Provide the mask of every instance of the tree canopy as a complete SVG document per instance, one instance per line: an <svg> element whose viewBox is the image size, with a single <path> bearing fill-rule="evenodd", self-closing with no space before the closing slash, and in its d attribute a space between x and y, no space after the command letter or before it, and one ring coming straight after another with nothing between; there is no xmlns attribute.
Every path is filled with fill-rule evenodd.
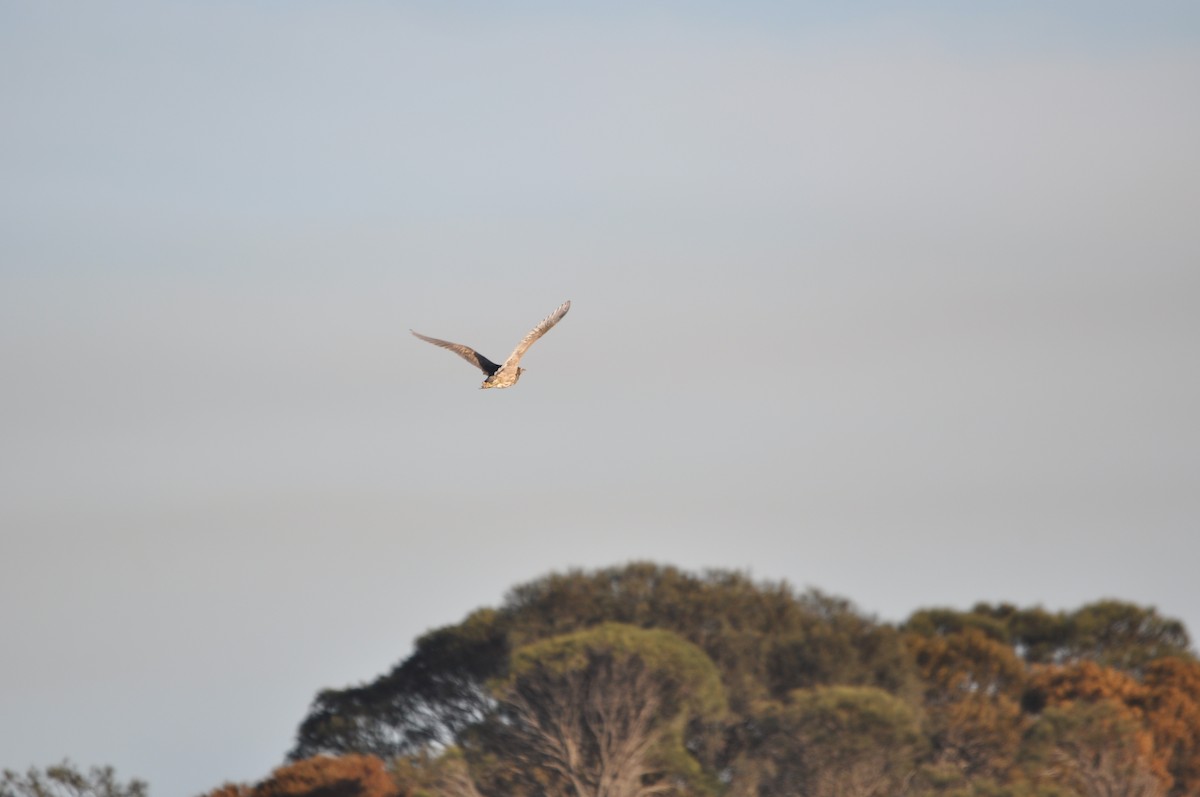
<svg viewBox="0 0 1200 797"><path fill-rule="evenodd" d="M691 573L667 566L636 563L604 569L550 574L513 588L501 603L424 634L391 670L365 683L318 691L284 764L257 783L225 783L206 797L905 797L1200 797L1200 667L1184 625L1150 607L1106 599L1068 611L980 602L968 610L924 608L895 625L864 614L846 599L724 570ZM83 770L66 763L0 776L0 797L146 797L146 783L119 781L111 767Z"/></svg>
<svg viewBox="0 0 1200 797"><path fill-rule="evenodd" d="M412 795L617 797L667 793L759 797L781 794L1061 797L1092 797L1113 786L1150 797L1200 795L1200 671L1183 625L1151 608L1106 599L1068 612L981 603L966 611L924 608L896 626L863 614L846 600L722 570L694 573L636 562L622 567L552 574L513 588L501 604L424 635L391 671L365 684L320 692L297 734L292 759L367 753L388 762L394 779Z"/></svg>

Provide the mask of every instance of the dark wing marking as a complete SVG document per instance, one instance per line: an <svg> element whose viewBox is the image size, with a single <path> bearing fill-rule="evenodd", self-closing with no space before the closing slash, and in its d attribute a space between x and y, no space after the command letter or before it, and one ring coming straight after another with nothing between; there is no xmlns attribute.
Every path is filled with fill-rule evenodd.
<svg viewBox="0 0 1200 797"><path fill-rule="evenodd" d="M570 308L570 301L566 301L528 333L520 342L506 360L504 364L505 367L516 366L528 348L563 318Z"/></svg>
<svg viewBox="0 0 1200 797"><path fill-rule="evenodd" d="M413 335L420 339L432 344L452 351L480 369L485 375L490 377L501 367L467 346L426 336L411 330L410 331Z"/></svg>

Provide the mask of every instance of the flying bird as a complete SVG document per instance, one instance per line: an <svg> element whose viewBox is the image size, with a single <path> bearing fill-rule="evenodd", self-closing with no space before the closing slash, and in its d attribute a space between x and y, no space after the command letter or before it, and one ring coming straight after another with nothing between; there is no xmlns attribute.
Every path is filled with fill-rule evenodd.
<svg viewBox="0 0 1200 797"><path fill-rule="evenodd" d="M528 348L563 318L570 308L570 301L566 301L530 331L520 342L504 362L499 366L468 346L426 336L411 330L412 334L418 338L427 342L454 352L481 370L486 376L481 385L481 389L494 388L506 388L516 384L524 370L518 364Z"/></svg>

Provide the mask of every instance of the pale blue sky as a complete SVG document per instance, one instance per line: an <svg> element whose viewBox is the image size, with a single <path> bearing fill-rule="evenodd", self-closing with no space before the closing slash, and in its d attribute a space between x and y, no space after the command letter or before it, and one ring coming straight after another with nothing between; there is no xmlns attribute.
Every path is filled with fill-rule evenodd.
<svg viewBox="0 0 1200 797"><path fill-rule="evenodd" d="M1156 605L1200 634L1200 421L1200 146L1200 13L1194 3L1006 3L967 13L959 3L812 3L511 4L204 2L97 4L0 2L0 485L0 619L5 649L0 692L0 766L109 763L167 797L264 776L281 758L317 689L370 679L404 656L414 635L500 600L508 587L551 570L647 558L691 568L734 567L843 595L890 621L921 607L1005 600L1065 609L1107 596ZM463 362L409 337L408 328L465 342L495 359L566 298L572 313L529 353L520 386L485 393Z"/></svg>

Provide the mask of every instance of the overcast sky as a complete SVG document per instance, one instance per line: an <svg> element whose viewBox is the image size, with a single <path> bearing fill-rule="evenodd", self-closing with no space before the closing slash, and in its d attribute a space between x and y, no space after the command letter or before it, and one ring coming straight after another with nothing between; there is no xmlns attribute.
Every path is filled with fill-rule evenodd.
<svg viewBox="0 0 1200 797"><path fill-rule="evenodd" d="M729 567L843 596L888 621L922 607L998 600L1065 610L1108 596L1154 606L1200 633L1200 100L1200 4L1018 1L1004 4L901 3L493 3L305 2L0 3L0 633L0 767L43 766L67 757L149 780L155 797L198 794L227 780L256 781L280 763L315 692L373 678L406 655L414 635L500 601L509 587L553 570L648 559L690 568ZM514 390L479 391L480 374L407 330L464 342L496 360L564 299L572 312L525 357L528 371Z"/></svg>

